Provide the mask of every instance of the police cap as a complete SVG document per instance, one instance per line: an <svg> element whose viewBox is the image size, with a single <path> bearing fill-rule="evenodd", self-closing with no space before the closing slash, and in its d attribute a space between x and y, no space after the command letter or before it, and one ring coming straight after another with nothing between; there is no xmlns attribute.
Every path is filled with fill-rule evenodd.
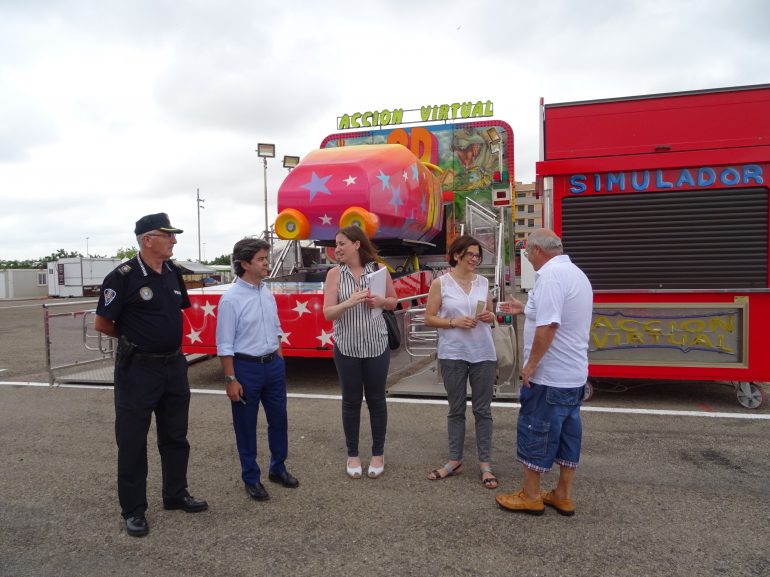
<svg viewBox="0 0 770 577"><path fill-rule="evenodd" d="M155 230L160 230L164 232L178 234L183 232L183 230L172 227L168 215L165 213L158 213L144 216L137 221L134 233L136 236Z"/></svg>

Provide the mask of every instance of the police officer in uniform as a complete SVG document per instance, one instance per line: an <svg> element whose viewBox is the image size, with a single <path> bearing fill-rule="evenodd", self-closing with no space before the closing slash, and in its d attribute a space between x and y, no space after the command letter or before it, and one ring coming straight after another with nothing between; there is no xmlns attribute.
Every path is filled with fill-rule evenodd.
<svg viewBox="0 0 770 577"><path fill-rule="evenodd" d="M146 215L137 221L135 231L140 250L138 255L109 273L103 282L95 320L95 330L119 339L114 376L114 388L116 419L115 426L118 451L118 496L128 535L145 536L150 530L146 519L147 435L154 411L156 419L157 439L162 466L163 503L165 509L179 509L192 513L207 510L207 501L192 497L187 490L187 471L189 452L187 437L190 391L187 379L187 362L180 349L182 338L182 309L191 306L180 271L170 260L180 229L172 227L166 213Z"/></svg>

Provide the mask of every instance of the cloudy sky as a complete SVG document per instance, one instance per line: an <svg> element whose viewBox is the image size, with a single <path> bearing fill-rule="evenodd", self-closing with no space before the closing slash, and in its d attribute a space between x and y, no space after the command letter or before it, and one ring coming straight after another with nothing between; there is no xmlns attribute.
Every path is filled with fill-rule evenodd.
<svg viewBox="0 0 770 577"><path fill-rule="evenodd" d="M275 192L286 174L280 160L285 155L305 155L336 129L336 118L344 113L491 99L498 119L508 122L514 129L516 180L533 181L538 149L538 105L541 95L549 103L770 82L770 4L765 0L465 0L273 1L251 0L0 0L0 259L36 258L63 249L107 255L134 244L133 223L144 214L165 211L186 234L179 236L176 257L198 259L196 188L204 200L200 227L205 259L228 253L236 239L263 231L263 167L255 152L258 142L275 143L277 158L268 162L270 213L275 216Z"/></svg>

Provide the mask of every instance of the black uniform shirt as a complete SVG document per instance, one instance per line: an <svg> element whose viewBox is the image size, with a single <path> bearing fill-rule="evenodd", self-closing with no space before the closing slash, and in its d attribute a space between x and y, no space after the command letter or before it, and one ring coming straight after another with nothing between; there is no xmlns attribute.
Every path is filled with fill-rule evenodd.
<svg viewBox="0 0 770 577"><path fill-rule="evenodd" d="M182 309L190 306L189 298L179 269L169 261L165 261L162 266L162 275L156 272L142 261L139 255L108 273L102 285L96 313L115 322L118 335L125 337L142 351L156 353L167 353L180 348L182 340Z"/></svg>

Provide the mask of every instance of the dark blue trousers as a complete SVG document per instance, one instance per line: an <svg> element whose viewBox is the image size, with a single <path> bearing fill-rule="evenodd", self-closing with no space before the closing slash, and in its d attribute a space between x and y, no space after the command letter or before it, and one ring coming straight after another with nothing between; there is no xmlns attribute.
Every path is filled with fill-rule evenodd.
<svg viewBox="0 0 770 577"><path fill-rule="evenodd" d="M256 432L259 403L263 406L267 420L268 430L268 443L271 455L269 466L269 472L280 474L286 470L285 466L288 450L287 396L285 378L285 364L283 358L277 356L271 361L264 364L234 359L235 376L243 388L246 401L245 406L240 402L232 402L233 424L242 472L242 478L245 484L253 485L259 482L261 473L257 460L257 447Z"/></svg>
<svg viewBox="0 0 770 577"><path fill-rule="evenodd" d="M187 362L183 354L166 360L134 358L127 367L116 366L114 375L115 429L118 448L118 492L123 518L144 513L147 508L146 488L148 472L147 439L153 411L156 417L157 443L162 465L162 491L164 499L177 499L187 495L187 470L190 447L187 438L190 391L187 378Z"/></svg>

